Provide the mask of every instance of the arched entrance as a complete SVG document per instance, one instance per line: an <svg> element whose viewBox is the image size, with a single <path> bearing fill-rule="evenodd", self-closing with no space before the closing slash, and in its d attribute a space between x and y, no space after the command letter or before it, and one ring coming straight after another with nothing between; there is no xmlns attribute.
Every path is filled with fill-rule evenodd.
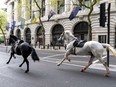
<svg viewBox="0 0 116 87"><path fill-rule="evenodd" d="M26 28L25 32L25 36L26 42L29 42L27 43L31 44L31 32L29 28Z"/></svg>
<svg viewBox="0 0 116 87"><path fill-rule="evenodd" d="M21 33L20 29L17 29L16 34L16 35L20 40L21 38Z"/></svg>
<svg viewBox="0 0 116 87"><path fill-rule="evenodd" d="M44 37L42 36L46 36L42 34L42 29L41 28L43 27L39 26L38 26L36 30L36 42L39 42L39 45L43 45L43 42L44 38L43 40Z"/></svg>
<svg viewBox="0 0 116 87"><path fill-rule="evenodd" d="M62 43L58 43L58 41L57 41L60 36L64 31L64 29L62 25L58 24L54 26L51 33L52 33L51 44L52 46L55 45L53 46L62 45L64 44L64 42Z"/></svg>
<svg viewBox="0 0 116 87"><path fill-rule="evenodd" d="M80 22L76 24L73 31L74 35L75 36L82 40L87 40L88 34L88 29L89 27L87 22Z"/></svg>

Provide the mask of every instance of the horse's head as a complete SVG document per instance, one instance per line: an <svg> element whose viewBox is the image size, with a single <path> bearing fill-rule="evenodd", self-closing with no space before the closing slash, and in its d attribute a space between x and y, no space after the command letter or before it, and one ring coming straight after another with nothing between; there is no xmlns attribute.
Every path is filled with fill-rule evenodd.
<svg viewBox="0 0 116 87"><path fill-rule="evenodd" d="M76 39L78 39L69 31L65 31L59 36L61 37L57 40L60 41L66 40L67 44L68 43Z"/></svg>
<svg viewBox="0 0 116 87"><path fill-rule="evenodd" d="M58 42L62 43L64 40L65 39L64 32L63 32L58 39Z"/></svg>
<svg viewBox="0 0 116 87"><path fill-rule="evenodd" d="M18 39L16 36L12 35L10 35L10 37L8 39L8 45L10 45L16 42Z"/></svg>

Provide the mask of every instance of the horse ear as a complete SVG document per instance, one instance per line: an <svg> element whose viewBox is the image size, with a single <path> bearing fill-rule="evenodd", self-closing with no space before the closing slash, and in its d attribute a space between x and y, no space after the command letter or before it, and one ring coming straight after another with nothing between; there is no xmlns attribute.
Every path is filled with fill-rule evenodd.
<svg viewBox="0 0 116 87"><path fill-rule="evenodd" d="M10 35L10 38L12 38L16 41L19 39L14 35Z"/></svg>

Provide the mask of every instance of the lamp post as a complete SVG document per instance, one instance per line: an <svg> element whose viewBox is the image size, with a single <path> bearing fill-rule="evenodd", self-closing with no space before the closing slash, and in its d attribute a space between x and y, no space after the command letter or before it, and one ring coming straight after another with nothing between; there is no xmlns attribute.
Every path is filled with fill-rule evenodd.
<svg viewBox="0 0 116 87"><path fill-rule="evenodd" d="M107 43L110 44L110 11L111 3L108 4L108 10L107 8L108 14L108 21L107 28L108 26L107 35L108 35L107 38ZM107 64L109 67L109 51L107 49Z"/></svg>

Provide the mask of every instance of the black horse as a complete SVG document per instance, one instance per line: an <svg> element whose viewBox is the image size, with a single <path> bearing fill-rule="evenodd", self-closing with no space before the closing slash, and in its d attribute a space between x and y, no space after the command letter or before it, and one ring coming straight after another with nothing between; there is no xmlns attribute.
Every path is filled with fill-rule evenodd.
<svg viewBox="0 0 116 87"><path fill-rule="evenodd" d="M8 40L8 44L11 45L11 54L9 59L7 63L8 65L10 61L13 56L15 58L14 54L21 55L22 55L23 59L24 58L23 62L18 66L21 67L26 61L27 67L27 71L26 69L25 73L29 72L29 62L27 58L31 53L31 56L34 62L35 61L39 61L39 58L37 54L36 53L35 49L30 45L29 44L29 43L22 41L24 40L19 40L16 36L12 35L11 34Z"/></svg>

